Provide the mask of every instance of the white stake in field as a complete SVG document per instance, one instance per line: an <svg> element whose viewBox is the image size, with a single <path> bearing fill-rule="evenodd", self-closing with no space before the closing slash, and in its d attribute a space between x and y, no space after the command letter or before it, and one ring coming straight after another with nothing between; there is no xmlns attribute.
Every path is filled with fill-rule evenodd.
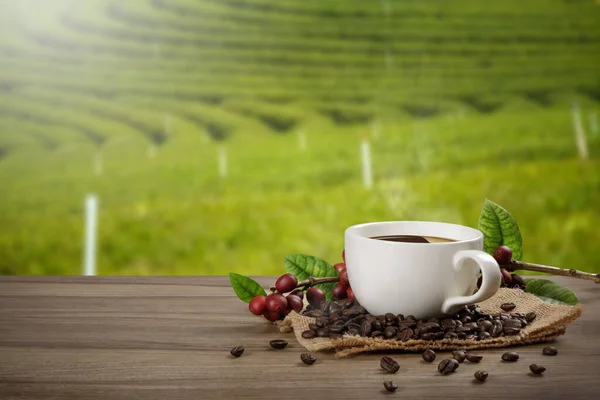
<svg viewBox="0 0 600 400"><path fill-rule="evenodd" d="M228 171L228 162L227 155L225 147L222 145L218 147L218 160L219 176L224 179L227 175Z"/></svg>
<svg viewBox="0 0 600 400"><path fill-rule="evenodd" d="M94 158L93 165L93 170L95 175L98 176L102 175L103 171L103 158L102 151L99 150L96 154Z"/></svg>
<svg viewBox="0 0 600 400"><path fill-rule="evenodd" d="M371 189L373 185L372 167L370 145L368 139L364 136L361 141L360 147L362 166L363 184L366 189Z"/></svg>
<svg viewBox="0 0 600 400"><path fill-rule="evenodd" d="M597 115L595 112L591 112L589 116L589 119L591 136L594 137L598 136L598 126Z"/></svg>
<svg viewBox="0 0 600 400"><path fill-rule="evenodd" d="M83 274L86 276L96 276L96 235L97 227L98 205L98 198L93 194L89 194L85 200L85 227L84 225L85 233L84 244L83 267Z"/></svg>
<svg viewBox="0 0 600 400"><path fill-rule="evenodd" d="M298 141L298 147L301 151L305 151L307 147L307 139L304 130L301 129L297 131Z"/></svg>
<svg viewBox="0 0 600 400"><path fill-rule="evenodd" d="M574 128L575 140L579 156L583 160L588 159L588 149L587 142L584 129L582 122L581 113L578 104L574 102L572 106L572 115Z"/></svg>

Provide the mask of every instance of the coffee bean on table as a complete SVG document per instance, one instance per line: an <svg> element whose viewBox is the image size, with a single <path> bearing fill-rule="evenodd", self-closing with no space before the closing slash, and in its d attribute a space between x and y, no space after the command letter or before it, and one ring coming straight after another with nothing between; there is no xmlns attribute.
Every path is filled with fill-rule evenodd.
<svg viewBox="0 0 600 400"><path fill-rule="evenodd" d="M556 348L551 346L547 347L546 347L542 350L542 354L544 355L553 356L557 355L558 352Z"/></svg>
<svg viewBox="0 0 600 400"><path fill-rule="evenodd" d="M454 359L460 363L463 363L466 357L466 353L464 351L458 350L456 350L452 352Z"/></svg>
<svg viewBox="0 0 600 400"><path fill-rule="evenodd" d="M482 359L483 357L482 355L472 354L467 353L465 358L466 358L467 361L475 363L479 363Z"/></svg>
<svg viewBox="0 0 600 400"><path fill-rule="evenodd" d="M514 303L510 302L511 303L504 303L500 306L502 310L506 311L507 312L512 310L517 307L516 306Z"/></svg>
<svg viewBox="0 0 600 400"><path fill-rule="evenodd" d="M519 354L515 352L507 352L502 355L502 360L509 362L516 362L519 358Z"/></svg>
<svg viewBox="0 0 600 400"><path fill-rule="evenodd" d="M302 362L305 364L310 365L314 364L315 363L317 359L312 355L308 353L302 353L300 357Z"/></svg>
<svg viewBox="0 0 600 400"><path fill-rule="evenodd" d="M532 373L536 374L538 375L543 373L546 369L546 368L540 365L536 364L531 364L529 367Z"/></svg>
<svg viewBox="0 0 600 400"><path fill-rule="evenodd" d="M433 362L434 361L436 357L436 353L432 350L431 349L427 349L426 351L422 353L422 356L423 360L429 363Z"/></svg>
<svg viewBox="0 0 600 400"><path fill-rule="evenodd" d="M487 371L479 370L474 373L475 380L476 379L482 382L486 380L488 377L488 373Z"/></svg>
<svg viewBox="0 0 600 400"><path fill-rule="evenodd" d="M530 312L525 315L525 320L528 322L526 323L531 323L537 316L538 315L534 312Z"/></svg>
<svg viewBox="0 0 600 400"><path fill-rule="evenodd" d="M484 332L489 332L493 325L491 321L487 320L485 320L478 324L479 329Z"/></svg>
<svg viewBox="0 0 600 400"><path fill-rule="evenodd" d="M314 331L310 330L305 330L307 331L302 332L301 336L305 339L311 339L316 337L316 333Z"/></svg>
<svg viewBox="0 0 600 400"><path fill-rule="evenodd" d="M385 370L390 373L394 373L398 372L399 368L399 364L392 358L388 356L385 356L381 359L380 364L381 368Z"/></svg>
<svg viewBox="0 0 600 400"><path fill-rule="evenodd" d="M394 392L397 390L398 386L398 385L391 381L387 381L383 382L383 384L384 388L389 392Z"/></svg>
<svg viewBox="0 0 600 400"><path fill-rule="evenodd" d="M275 349L284 349L288 344L289 343L285 340L281 339L276 339L278 340L274 340L270 341L270 346Z"/></svg>
<svg viewBox="0 0 600 400"><path fill-rule="evenodd" d="M438 367L438 371L442 374L446 375L454 372L459 366L460 365L457 360L453 359L444 359L439 363Z"/></svg>
<svg viewBox="0 0 600 400"><path fill-rule="evenodd" d="M245 348L242 346L237 346L235 347L234 347L230 350L230 354L235 357L240 357L244 352Z"/></svg>

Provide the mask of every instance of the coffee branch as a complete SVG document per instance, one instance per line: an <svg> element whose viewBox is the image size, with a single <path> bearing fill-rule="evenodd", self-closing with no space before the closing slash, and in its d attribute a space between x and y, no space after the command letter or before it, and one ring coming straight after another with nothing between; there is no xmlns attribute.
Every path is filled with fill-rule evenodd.
<svg viewBox="0 0 600 400"><path fill-rule="evenodd" d="M600 283L600 274L593 274L573 269L564 269L552 266L548 266L539 264L525 262L512 259L510 264L506 265L502 265L502 267L511 272L517 270L522 270L546 273L554 275L578 278L581 279L590 280L596 283Z"/></svg>
<svg viewBox="0 0 600 400"><path fill-rule="evenodd" d="M306 289L314 286L319 284L340 282L340 276L331 277L327 277L317 278L310 276L309 275L308 279L298 282L295 288L304 288ZM270 289L271 292L276 292L276 287L272 286Z"/></svg>

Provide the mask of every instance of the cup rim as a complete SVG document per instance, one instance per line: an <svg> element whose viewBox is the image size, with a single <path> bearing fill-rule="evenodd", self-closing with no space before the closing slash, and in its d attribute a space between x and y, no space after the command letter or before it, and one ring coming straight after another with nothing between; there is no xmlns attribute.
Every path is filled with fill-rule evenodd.
<svg viewBox="0 0 600 400"><path fill-rule="evenodd" d="M357 238L368 240L377 240L370 237L359 234L355 231L361 228L377 225L386 225L408 223L412 224L441 225L448 227L454 227L458 229L467 230L473 233L473 237L466 239L457 239L451 242L431 243L401 242L379 241L388 245L420 246L427 245L428 247L435 246L451 246L460 243L468 243L477 241L483 239L483 233L477 229L463 225L443 222L431 221L421 221L404 220L400 221L390 221L370 222L352 225L346 229L345 234Z"/></svg>

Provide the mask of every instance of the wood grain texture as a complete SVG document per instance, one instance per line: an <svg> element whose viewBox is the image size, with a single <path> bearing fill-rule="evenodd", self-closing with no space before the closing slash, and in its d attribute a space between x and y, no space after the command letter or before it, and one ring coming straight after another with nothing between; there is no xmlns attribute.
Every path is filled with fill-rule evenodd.
<svg viewBox="0 0 600 400"><path fill-rule="evenodd" d="M395 375L387 375L379 367L380 354L361 355L354 358L338 360L331 354L317 354L318 360L314 366L305 366L299 359L303 351L290 334L282 334L262 319L249 314L246 305L236 298L226 277L0 277L0 399L247 399L304 399L439 398L587 398L598 398L598 372L600 368L600 285L568 278L554 278L573 289L584 306L583 316L568 328L567 334L553 343L559 350L559 356L551 357L541 355L542 345L515 348L522 356L517 363L504 363L499 359L504 350L478 351L485 356L480 364L463 363L453 375L441 376L436 371L437 362L428 365L416 354L395 354L402 369ZM291 343L284 351L269 348L269 340L285 337ZM491 375L484 384L474 383L473 374L477 369L486 369ZM543 376L531 376L528 366L532 363L542 364L548 369ZM383 390L382 381L392 379L400 386L396 393L389 394ZM243 344L247 349L240 359L229 356L229 348ZM264 287L268 287L275 278L256 278ZM448 355L441 353L436 362Z"/></svg>

